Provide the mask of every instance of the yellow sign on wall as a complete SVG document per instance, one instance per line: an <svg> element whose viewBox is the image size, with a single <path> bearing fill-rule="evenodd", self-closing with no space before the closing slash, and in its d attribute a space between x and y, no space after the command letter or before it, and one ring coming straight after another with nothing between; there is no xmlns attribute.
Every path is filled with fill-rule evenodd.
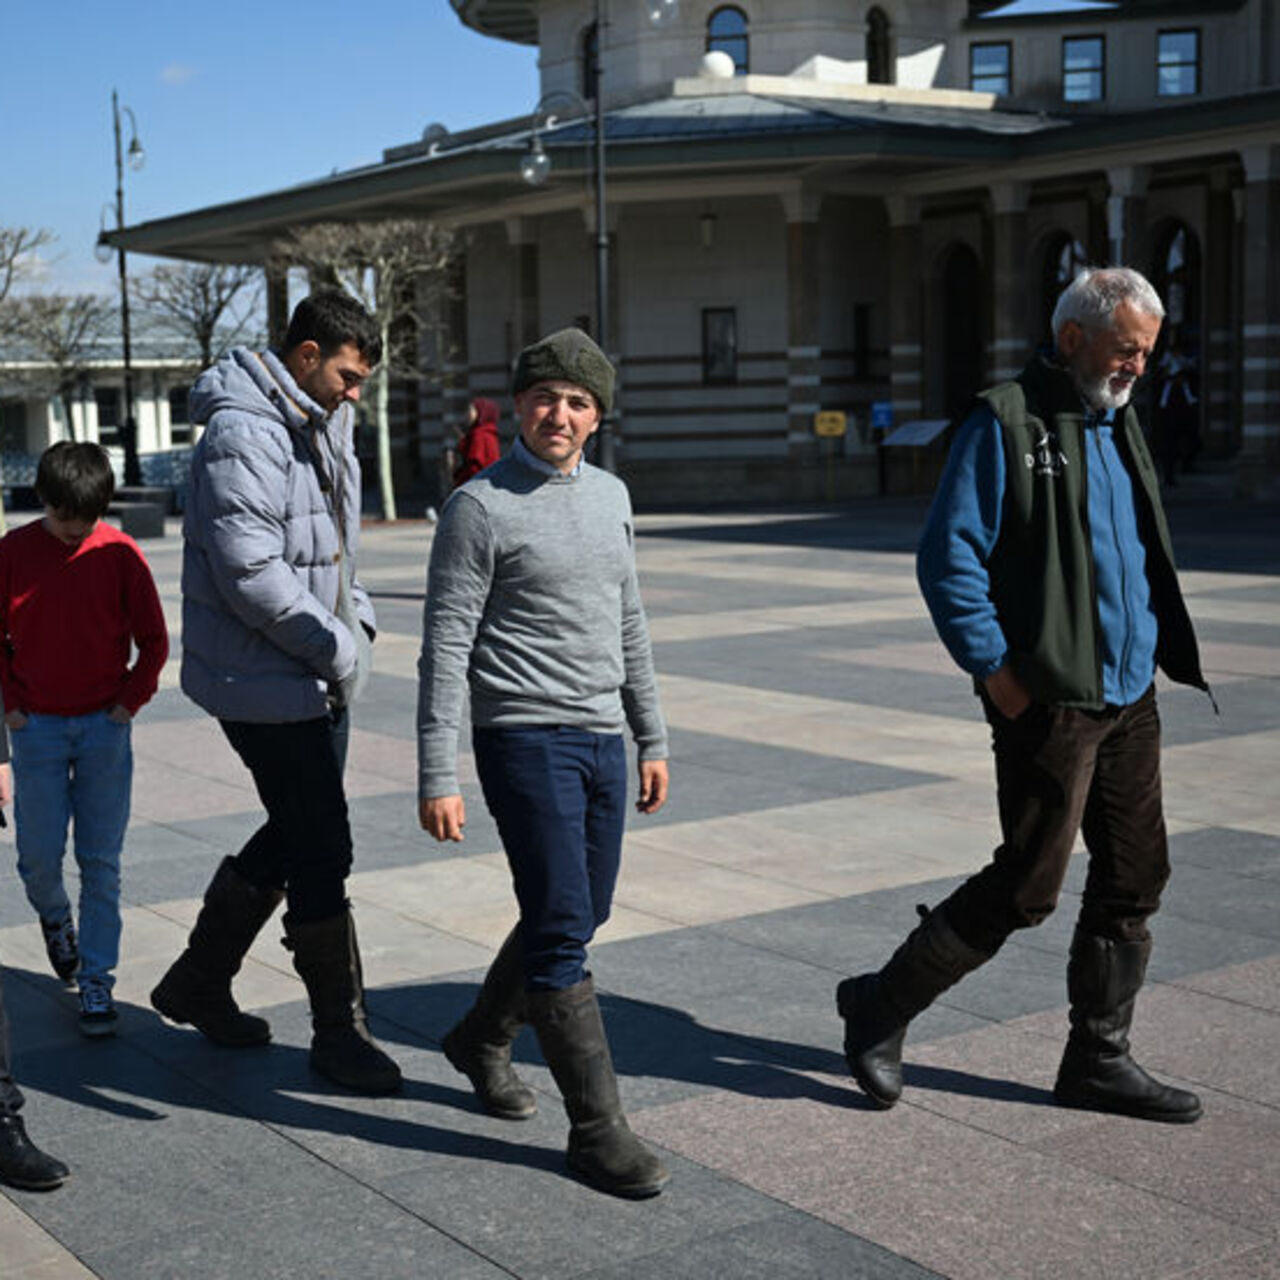
<svg viewBox="0 0 1280 1280"><path fill-rule="evenodd" d="M846 414L842 411L820 411L815 415L814 424L814 432L817 437L841 437L845 435L847 430Z"/></svg>

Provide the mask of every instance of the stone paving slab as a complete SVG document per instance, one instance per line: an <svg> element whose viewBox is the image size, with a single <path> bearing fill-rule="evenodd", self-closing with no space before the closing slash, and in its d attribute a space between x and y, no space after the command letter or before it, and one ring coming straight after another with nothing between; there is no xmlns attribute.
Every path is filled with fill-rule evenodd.
<svg viewBox="0 0 1280 1280"><path fill-rule="evenodd" d="M42 943L13 868L11 830L0 837L0 953L31 1134L74 1167L62 1191L0 1194L0 1277L47 1277L535 1277L642 1280L652 1277L979 1277L1280 1279L1280 929L1280 821L1274 782L1280 762L1280 518L1270 509L1174 507L1170 514L1221 715L1201 695L1160 684L1173 878L1155 926L1156 949L1133 1035L1147 1064L1203 1093L1207 1114L1198 1126L1156 1126L1057 1108L1049 1096L1065 1029L1065 959L1086 862L1073 858L1058 912L950 992L911 1026L903 1103L880 1113L846 1077L833 989L843 975L879 964L914 922L916 903L935 903L986 857L996 841L989 744L972 691L937 644L914 583L911 553L923 505L890 501L840 513L660 514L637 520L640 564L672 735L673 797L663 814L631 824L615 911L593 948L593 964L631 1124L662 1150L675 1175L665 1195L640 1205L600 1197L565 1174L563 1109L529 1031L515 1043L515 1062L540 1099L538 1118L516 1125L486 1116L438 1050L515 916L508 872L464 742L461 763L470 822L463 845L437 846L415 828L413 717L421 595L431 530L413 522L364 530L364 576L381 614L376 673L355 720L349 774L357 862L349 886L360 931L373 1030L406 1070L398 1098L355 1098L310 1072L305 996L273 922L255 943L236 986L244 1004L271 1019L274 1043L252 1052L222 1051L152 1013L146 993L181 946L211 872L260 822L253 786L216 726L181 696L171 661L157 697L135 724L135 813L125 852L119 1035L87 1045L76 1030L74 995L47 972ZM180 625L178 536L146 545L172 626Z"/></svg>

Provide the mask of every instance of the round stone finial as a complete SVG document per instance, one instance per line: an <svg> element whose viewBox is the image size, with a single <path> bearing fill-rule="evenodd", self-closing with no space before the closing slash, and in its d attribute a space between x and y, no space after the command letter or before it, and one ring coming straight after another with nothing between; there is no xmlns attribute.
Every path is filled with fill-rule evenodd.
<svg viewBox="0 0 1280 1280"><path fill-rule="evenodd" d="M713 50L706 53L701 60L701 72L704 77L719 79L732 79L735 73L735 65L732 57L722 50Z"/></svg>

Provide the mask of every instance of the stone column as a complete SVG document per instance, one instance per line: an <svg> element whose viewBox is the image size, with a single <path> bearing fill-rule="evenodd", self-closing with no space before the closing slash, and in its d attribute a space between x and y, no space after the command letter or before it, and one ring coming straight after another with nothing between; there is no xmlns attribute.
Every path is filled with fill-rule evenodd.
<svg viewBox="0 0 1280 1280"><path fill-rule="evenodd" d="M886 204L890 226L890 371L891 399L896 424L923 416L923 289L921 254L922 242L919 201L910 197L887 197Z"/></svg>
<svg viewBox="0 0 1280 1280"><path fill-rule="evenodd" d="M1006 381L1022 371L1035 345L1028 318L1031 312L1029 299L1038 282L1028 278L1027 247L1027 220L1028 186L1024 183L998 183L991 186L991 266L992 334L987 355L987 369L992 382Z"/></svg>
<svg viewBox="0 0 1280 1280"><path fill-rule="evenodd" d="M1212 171L1207 196L1206 229L1203 257L1203 311L1205 332L1199 381L1204 441L1208 455L1222 457L1235 452L1239 419L1238 346L1235 313L1238 274L1236 192L1232 187L1230 170L1220 168Z"/></svg>
<svg viewBox="0 0 1280 1280"><path fill-rule="evenodd" d="M1246 178L1244 205L1243 336L1243 394L1241 480L1250 490L1274 490L1280 466L1280 146L1246 147L1242 152Z"/></svg>
<svg viewBox="0 0 1280 1280"><path fill-rule="evenodd" d="M514 350L508 353L511 358L540 337L540 262L536 237L536 223L530 219L515 217L506 220L505 224L510 248L510 277L513 282L512 335Z"/></svg>
<svg viewBox="0 0 1280 1280"><path fill-rule="evenodd" d="M1131 266L1145 272L1146 193L1149 173L1145 166L1122 166L1107 170L1109 189L1107 204L1108 238L1111 264Z"/></svg>
<svg viewBox="0 0 1280 1280"><path fill-rule="evenodd" d="M817 453L817 441L813 431L814 416L821 407L820 282L820 253L818 229L818 198L800 190L783 193L787 241L787 451L792 458L812 456Z"/></svg>

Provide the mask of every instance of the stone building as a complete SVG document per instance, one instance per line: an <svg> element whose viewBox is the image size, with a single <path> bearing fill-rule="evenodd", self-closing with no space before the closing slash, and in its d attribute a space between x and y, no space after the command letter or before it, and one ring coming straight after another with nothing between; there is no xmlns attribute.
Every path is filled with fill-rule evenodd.
<svg viewBox="0 0 1280 1280"><path fill-rule="evenodd" d="M208 261L265 261L267 246L289 228L312 220L424 215L465 232L442 375L401 391L397 465L403 475L430 476L443 429L471 395L502 393L511 357L533 335L572 322L598 331L597 292L606 298L605 337L621 368L619 411L610 434L637 501L822 499L912 482L904 451L879 449L885 423L940 422L961 409L978 386L1014 371L1047 336L1047 318L1059 288L1083 262L1126 261L1151 275L1170 307L1164 339L1193 364L1204 453L1234 467L1241 486L1274 485L1280 467L1280 12L1273 0L1015 0L1004 4L968 0L680 0L676 14L664 0L451 0L459 20L495 38L540 46L542 100L528 116L453 135L435 125L417 142L387 149L381 163L293 188L128 228L108 238L132 251ZM604 122L605 253L597 235L594 120L597 89ZM814 433L819 411L845 413L847 434L826 439ZM551 161L540 186L520 181L532 145ZM277 321L289 303L280 280L272 292ZM606 262L605 289L594 282L599 258Z"/></svg>

